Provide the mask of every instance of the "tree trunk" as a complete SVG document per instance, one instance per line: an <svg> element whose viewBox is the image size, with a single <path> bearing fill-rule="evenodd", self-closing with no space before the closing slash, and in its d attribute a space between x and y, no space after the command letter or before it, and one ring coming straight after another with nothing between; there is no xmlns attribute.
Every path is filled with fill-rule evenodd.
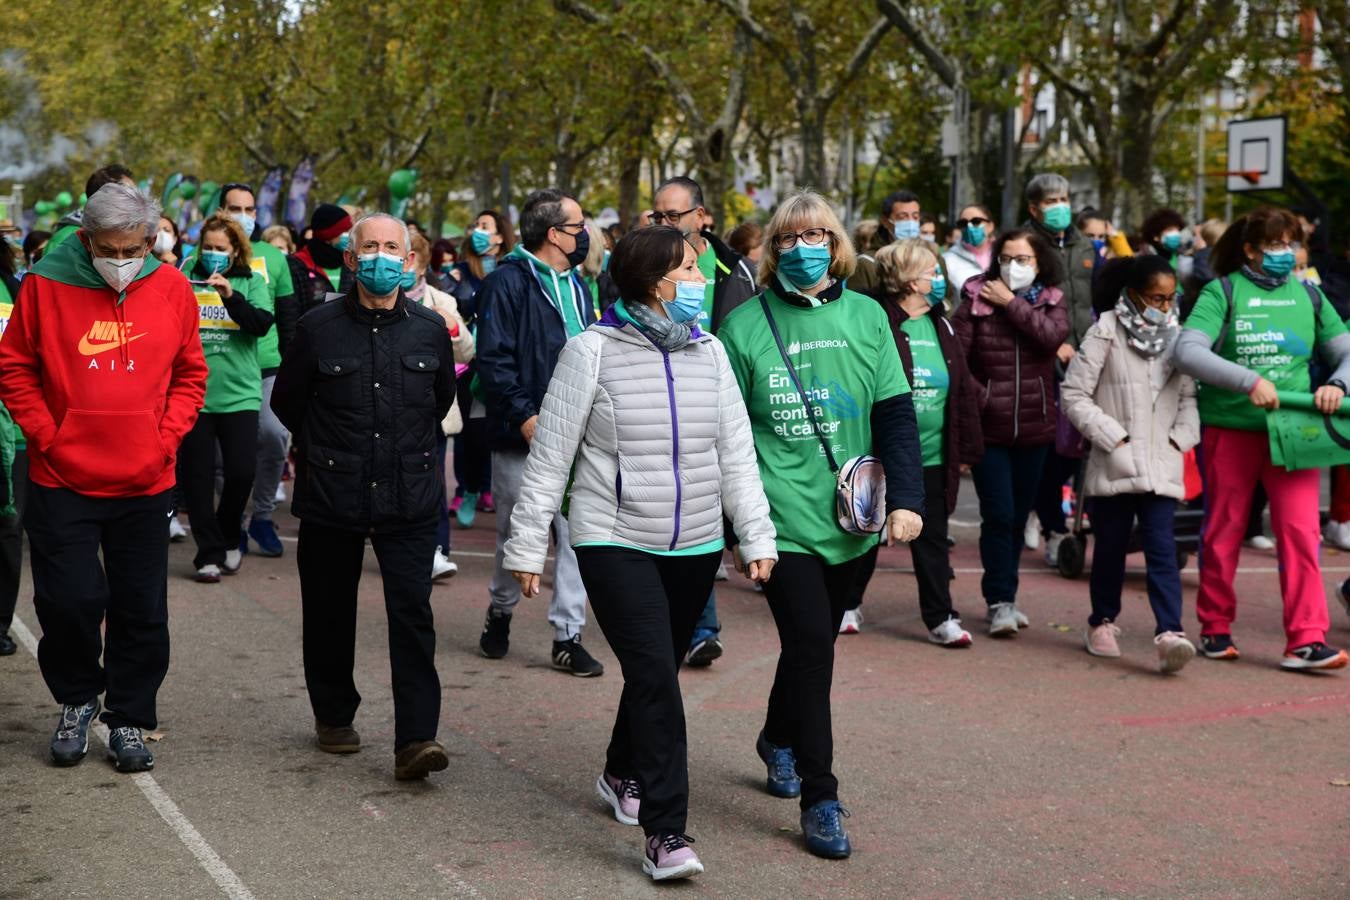
<svg viewBox="0 0 1350 900"><path fill-rule="evenodd" d="M1120 176L1124 188L1121 221L1131 228L1137 227L1154 207L1153 163L1156 128L1153 113L1158 98L1139 92L1127 92L1122 98L1121 110L1122 114Z"/></svg>
<svg viewBox="0 0 1350 900"><path fill-rule="evenodd" d="M799 133L800 153L797 180L799 189L809 189L825 195L829 190L830 182L825 159L825 117L828 111L817 98L800 94L797 101L799 120Z"/></svg>
<svg viewBox="0 0 1350 900"><path fill-rule="evenodd" d="M474 167L471 176L472 186L476 208L480 210L497 208L497 180L498 170L492 162L481 162ZM502 214L506 215L506 210L501 210Z"/></svg>
<svg viewBox="0 0 1350 900"><path fill-rule="evenodd" d="M634 223L640 208L640 171L643 158L640 144L636 144L620 159L618 214L621 225L626 229Z"/></svg>

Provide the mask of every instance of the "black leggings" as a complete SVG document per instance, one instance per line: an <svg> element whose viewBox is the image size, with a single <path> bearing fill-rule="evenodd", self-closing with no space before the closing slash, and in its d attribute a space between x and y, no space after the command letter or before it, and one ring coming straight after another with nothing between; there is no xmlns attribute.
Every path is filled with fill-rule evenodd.
<svg viewBox="0 0 1350 900"><path fill-rule="evenodd" d="M685 832L688 804L687 738L678 673L696 624L708 600L722 553L718 552L688 556L665 556L619 547L577 547L576 552L579 568L596 620L622 667L624 685L607 753L606 770L614 777L636 779L642 788L639 821L647 835Z"/></svg>
<svg viewBox="0 0 1350 900"><path fill-rule="evenodd" d="M227 549L238 547L242 517L251 493L256 468L258 412L254 410L234 413L202 413L180 446L178 465L178 478L198 551L193 564L197 569L210 564L223 565ZM223 483L218 506L215 496L217 444L223 465Z"/></svg>
<svg viewBox="0 0 1350 900"><path fill-rule="evenodd" d="M835 641L844 612L856 590L860 568L868 554L836 565L828 565L816 555L783 551L764 592L779 633L781 650L767 711L765 737L772 745L793 747L797 770L802 781L801 804L803 810L820 801L838 799L838 781L832 773L833 746L830 703Z"/></svg>

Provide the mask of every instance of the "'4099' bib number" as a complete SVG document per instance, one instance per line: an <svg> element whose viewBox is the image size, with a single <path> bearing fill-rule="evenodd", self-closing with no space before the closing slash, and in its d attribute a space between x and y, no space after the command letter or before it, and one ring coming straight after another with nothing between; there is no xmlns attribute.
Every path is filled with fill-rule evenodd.
<svg viewBox="0 0 1350 900"><path fill-rule="evenodd" d="M238 331L239 327L238 323L231 319L219 293L213 290L197 291L195 295L199 308L199 330Z"/></svg>

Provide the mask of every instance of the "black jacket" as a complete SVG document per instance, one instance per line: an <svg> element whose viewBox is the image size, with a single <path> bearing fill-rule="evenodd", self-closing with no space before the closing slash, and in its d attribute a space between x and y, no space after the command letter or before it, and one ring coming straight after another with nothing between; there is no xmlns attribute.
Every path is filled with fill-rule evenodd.
<svg viewBox="0 0 1350 900"><path fill-rule="evenodd" d="M495 450L528 451L528 446L520 432L521 424L539 412L560 353L567 339L562 317L544 291L529 261L519 256L507 256L483 282L477 295L478 325L476 336L478 378L486 398L489 446ZM585 327L596 320L591 293L574 272L568 276L580 321Z"/></svg>
<svg viewBox="0 0 1350 900"><path fill-rule="evenodd" d="M749 262L733 250L712 232L704 231L700 234L713 249L717 262L714 277L714 295L710 331L715 333L726 316L738 306L759 293L759 288Z"/></svg>
<svg viewBox="0 0 1350 900"><path fill-rule="evenodd" d="M355 292L316 308L302 317L279 368L270 407L295 438L297 463L293 509L296 517L322 525L356 531L394 531L433 524L445 502L443 476L437 461L437 434L454 398L454 365L449 337L443 320L436 313L399 295L395 309L376 311L359 305Z"/></svg>

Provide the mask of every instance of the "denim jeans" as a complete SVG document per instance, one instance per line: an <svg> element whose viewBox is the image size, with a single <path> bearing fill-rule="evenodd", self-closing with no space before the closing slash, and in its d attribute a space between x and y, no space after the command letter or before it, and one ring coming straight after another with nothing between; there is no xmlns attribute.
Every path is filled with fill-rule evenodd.
<svg viewBox="0 0 1350 900"><path fill-rule="evenodd" d="M981 527L979 543L983 569L982 592L988 605L1015 601L1018 584L1018 567L1024 543L1023 532L1036 495L1049 445L1017 447L988 446L982 461L973 467L973 480L979 500Z"/></svg>
<svg viewBox="0 0 1350 900"><path fill-rule="evenodd" d="M1147 590L1156 625L1155 635L1167 631L1183 632L1181 621L1182 592L1173 533L1173 521L1176 505L1175 499L1150 493L1095 497L1090 500L1093 537L1093 549L1090 593L1092 608L1089 624L1095 627L1106 620L1116 621L1120 615L1126 553L1133 524L1137 517L1147 568Z"/></svg>

